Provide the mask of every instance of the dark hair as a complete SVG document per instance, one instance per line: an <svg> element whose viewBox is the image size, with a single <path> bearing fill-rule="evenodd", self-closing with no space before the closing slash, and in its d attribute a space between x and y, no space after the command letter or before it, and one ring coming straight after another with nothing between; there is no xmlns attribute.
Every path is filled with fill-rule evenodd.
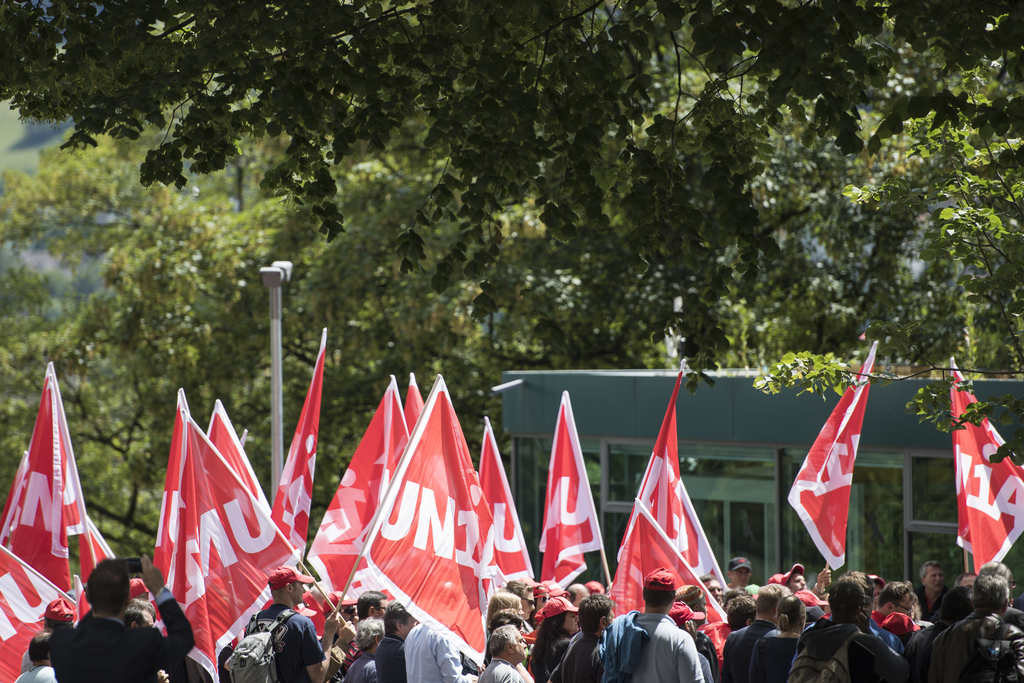
<svg viewBox="0 0 1024 683"><path fill-rule="evenodd" d="M401 603L396 600L389 603L385 610L383 618L385 634L396 634L399 626L407 624L409 620L412 616Z"/></svg>
<svg viewBox="0 0 1024 683"><path fill-rule="evenodd" d="M50 651L49 641L51 633L50 630L45 629L37 633L31 640L28 649L28 656L30 661L37 662L50 659Z"/></svg>
<svg viewBox="0 0 1024 683"><path fill-rule="evenodd" d="M734 631L746 626L748 621L753 620L756 614L756 602L750 597L738 596L729 601L726 607L727 619L730 629Z"/></svg>
<svg viewBox="0 0 1024 683"><path fill-rule="evenodd" d="M144 599L138 598L130 600L126 608L124 620L126 626L130 626L134 624L141 626L145 626L143 618L143 614L148 614L155 623L156 617L156 613L152 603Z"/></svg>
<svg viewBox="0 0 1024 683"><path fill-rule="evenodd" d="M504 587L503 587L505 591L512 593L523 599L533 600L533 591L524 581L513 580L506 583Z"/></svg>
<svg viewBox="0 0 1024 683"><path fill-rule="evenodd" d="M1011 596L1011 590L1007 581L997 573L980 573L973 586L972 602L975 609L990 610L996 612L1003 610L1007 607Z"/></svg>
<svg viewBox="0 0 1024 683"><path fill-rule="evenodd" d="M554 616L545 618L536 629L537 636L532 652L541 657L548 662L549 671L553 669L557 662L550 659L557 642L570 638L574 635L565 630L563 626L567 612L563 612Z"/></svg>
<svg viewBox="0 0 1024 683"><path fill-rule="evenodd" d="M388 599L384 593L377 591L368 591L361 594L357 600L357 615L361 620L368 618L370 608L379 608L382 602L387 603Z"/></svg>
<svg viewBox="0 0 1024 683"><path fill-rule="evenodd" d="M751 593L744 588L735 588L731 589L727 589L723 592L722 603L723 608L727 606L729 602L739 597L748 597L752 599Z"/></svg>
<svg viewBox="0 0 1024 683"><path fill-rule="evenodd" d="M908 582L896 581L889 581L879 594L878 599L878 606L880 607L890 602L898 605L906 596L914 593L914 588L912 584Z"/></svg>
<svg viewBox="0 0 1024 683"><path fill-rule="evenodd" d="M108 558L99 562L90 574L85 590L87 598L94 610L106 615L112 615L119 614L126 606L129 599L129 576L124 560L112 559Z"/></svg>
<svg viewBox="0 0 1024 683"><path fill-rule="evenodd" d="M973 610L972 597L972 589L966 586L959 586L951 589L944 595L940 607L940 612L937 618L943 621L953 623L961 620L967 617Z"/></svg>
<svg viewBox="0 0 1024 683"><path fill-rule="evenodd" d="M843 580L831 585L828 594L828 601L833 613L843 611L847 612L871 604L872 600L863 592L863 587L859 582L848 580Z"/></svg>
<svg viewBox="0 0 1024 683"><path fill-rule="evenodd" d="M675 590L656 590L644 588L642 592L643 600L646 605L658 609L669 607L675 602Z"/></svg>
<svg viewBox="0 0 1024 683"><path fill-rule="evenodd" d="M615 609L615 602L605 594L593 594L583 599L579 606L578 618L581 630L586 633L591 634L596 634L600 629L600 621Z"/></svg>
<svg viewBox="0 0 1024 683"><path fill-rule="evenodd" d="M869 603L874 603L874 589L875 585L873 580L868 577L866 573L854 570L850 570L845 572L838 577L837 582L853 582L861 587Z"/></svg>
<svg viewBox="0 0 1024 683"><path fill-rule="evenodd" d="M519 614L518 610L510 609L496 611L487 624L487 630L491 633L501 626L512 625L521 630L525 630L526 622Z"/></svg>
<svg viewBox="0 0 1024 683"><path fill-rule="evenodd" d="M76 622L72 621L59 621L48 617L44 617L44 629L51 631L55 631L67 628L73 628Z"/></svg>

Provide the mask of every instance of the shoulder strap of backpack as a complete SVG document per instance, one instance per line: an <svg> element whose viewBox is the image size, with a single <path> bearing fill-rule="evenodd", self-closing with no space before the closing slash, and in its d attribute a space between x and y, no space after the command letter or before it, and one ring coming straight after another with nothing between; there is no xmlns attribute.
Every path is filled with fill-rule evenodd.
<svg viewBox="0 0 1024 683"><path fill-rule="evenodd" d="M270 623L268 627L261 631L268 632L272 633L298 612L290 608L283 611ZM247 635L257 632L260 620L259 617L259 611L251 617L249 624L245 628L244 634Z"/></svg>

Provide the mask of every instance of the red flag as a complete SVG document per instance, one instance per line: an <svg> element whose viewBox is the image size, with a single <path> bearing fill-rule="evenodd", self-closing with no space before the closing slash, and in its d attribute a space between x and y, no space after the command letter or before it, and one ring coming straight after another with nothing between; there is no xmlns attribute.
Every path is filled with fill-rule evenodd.
<svg viewBox="0 0 1024 683"><path fill-rule="evenodd" d="M795 480L788 497L789 502L804 523L816 546L832 568L839 567L845 563L846 536L853 471L870 384L865 380L847 389L814 442ZM860 371L861 376L872 372L877 345L875 341Z"/></svg>
<svg viewBox="0 0 1024 683"><path fill-rule="evenodd" d="M300 552L304 551L308 532L310 507L311 503L316 456L327 332L324 327L320 347L311 382L289 451L273 506L272 517L282 532Z"/></svg>
<svg viewBox="0 0 1024 683"><path fill-rule="evenodd" d="M85 594L84 585L80 576L76 574L73 578L74 587L74 591L76 598L75 604L76 606L76 612L79 617L83 616L91 610L91 606L87 599Z"/></svg>
<svg viewBox="0 0 1024 683"><path fill-rule="evenodd" d="M614 581L608 594L616 603L616 609L619 614L624 614L632 610L643 610L644 605L642 595L644 577L652 571L663 567L675 574L678 585L697 585L704 593L707 607L706 611L708 622L724 621L726 617L724 610L707 590L699 576L680 553L676 546L641 501L635 500L633 513L619 552L619 560Z"/></svg>
<svg viewBox="0 0 1024 683"><path fill-rule="evenodd" d="M727 584L680 476L676 416L676 402L683 374L681 370L678 375L652 455L642 480L637 497L650 512L676 548L698 575L714 574L723 586ZM631 516L639 514L635 506Z"/></svg>
<svg viewBox="0 0 1024 683"><path fill-rule="evenodd" d="M494 521L494 550L496 563L504 577L509 580L518 579L533 579L534 574L530 557L522 532L518 515L498 449L489 418L485 417L485 426L479 471L480 483Z"/></svg>
<svg viewBox="0 0 1024 683"><path fill-rule="evenodd" d="M43 618L47 605L58 597L62 597L73 603L71 597L59 589L25 562L7 549L0 546L0 642L0 681L14 681L20 674L22 658L31 640L43 627Z"/></svg>
<svg viewBox="0 0 1024 683"><path fill-rule="evenodd" d="M216 400L207 433L207 437L242 480L251 493L260 500L262 504L270 507L257 477L245 452L242 441L238 438L237 434L220 399Z"/></svg>
<svg viewBox="0 0 1024 683"><path fill-rule="evenodd" d="M271 598L266 578L270 570L283 564L294 564L299 557L272 520L268 509L255 497L190 416L183 391L179 391L178 406L153 563L165 572L168 587L181 604L193 628L196 645L190 656L216 679L218 652L244 627L250 616Z"/></svg>
<svg viewBox="0 0 1024 683"><path fill-rule="evenodd" d="M553 580L565 587L586 568L583 552L603 549L597 516L572 411L568 392L563 392L552 448L547 483L543 530L539 548L543 555L540 580Z"/></svg>
<svg viewBox="0 0 1024 683"><path fill-rule="evenodd" d="M424 404L414 373L410 373L409 385L408 385L405 403L405 417L408 429L412 430L416 423L422 410Z"/></svg>
<svg viewBox="0 0 1024 683"><path fill-rule="evenodd" d="M85 532L86 510L54 366L51 362L47 367L39 409L29 449L22 462L5 506L3 527L0 531L0 543L45 576L61 590L71 590L69 562L68 536Z"/></svg>
<svg viewBox="0 0 1024 683"><path fill-rule="evenodd" d="M487 588L498 572L493 559L493 522L470 457L469 450L443 380L439 375L429 396L368 535L367 561L393 595L419 620L449 633L462 641L462 650L473 659L482 660L485 643L484 621L487 607Z"/></svg>
<svg viewBox="0 0 1024 683"><path fill-rule="evenodd" d="M308 553L308 561L315 566L326 590L343 590L350 577L357 558L364 545L367 529L387 488L408 439L408 433L396 380L392 376L388 387L357 449L325 514ZM355 595L360 591L354 586L348 593Z"/></svg>
<svg viewBox="0 0 1024 683"><path fill-rule="evenodd" d="M86 518L86 532L79 535L79 553L81 568L81 575L86 582L96 564L104 559L116 557L91 519Z"/></svg>
<svg viewBox="0 0 1024 683"><path fill-rule="evenodd" d="M985 418L980 425L965 424L964 429L952 431L956 468L956 484L959 525L957 543L972 553L976 572L985 562L1002 560L1012 545L1024 530L1024 470L1007 458L995 463L989 459L1005 441ZM955 383L951 389L952 412L953 418L959 418L976 399L968 390L958 388ZM965 382L964 378L951 359L951 365L956 383Z"/></svg>

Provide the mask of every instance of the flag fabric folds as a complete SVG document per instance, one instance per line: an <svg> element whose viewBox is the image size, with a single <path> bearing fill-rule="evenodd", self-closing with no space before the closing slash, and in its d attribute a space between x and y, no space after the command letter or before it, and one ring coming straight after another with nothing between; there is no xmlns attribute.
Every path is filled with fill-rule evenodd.
<svg viewBox="0 0 1024 683"><path fill-rule="evenodd" d="M458 642L464 653L478 662L483 659L488 591L497 574L493 553L493 524L463 434L443 379L438 376L385 496L369 530L366 557L371 569L378 573L386 588L420 621L441 629Z"/></svg>
<svg viewBox="0 0 1024 683"><path fill-rule="evenodd" d="M59 597L63 597L73 604L71 597L6 548L0 547L0 644L0 680L13 681L20 676L22 657L27 650L31 640L43 627L43 617L48 604Z"/></svg>
<svg viewBox="0 0 1024 683"><path fill-rule="evenodd" d="M976 573L985 562L1002 560L1024 529L1024 469L1007 459L993 463L990 458L1004 442L987 418L979 425L965 424L963 428L952 432L956 478L958 525L957 543L972 553ZM968 390L956 386L966 380L951 361L955 383L951 389L952 415L957 420L976 399Z"/></svg>
<svg viewBox="0 0 1024 683"><path fill-rule="evenodd" d="M82 580L86 582L96 564L105 559L116 557L91 519L86 517L86 531L79 535L79 554Z"/></svg>
<svg viewBox="0 0 1024 683"><path fill-rule="evenodd" d="M405 403L405 416L408 429L411 431L414 427L422 410L424 403L422 396L416 381L414 373L410 373L409 385L408 385Z"/></svg>
<svg viewBox="0 0 1024 683"><path fill-rule="evenodd" d="M29 448L22 460L4 507L0 543L38 571L61 590L68 591L72 588L69 564L68 536L85 533L87 516L66 418L53 364L49 363L46 370L40 405Z"/></svg>
<svg viewBox="0 0 1024 683"><path fill-rule="evenodd" d="M614 581L608 595L615 601L617 614L624 614L632 610L643 610L644 606L642 594L644 577L654 570L663 567L675 574L677 585L696 585L703 591L707 607L706 614L709 622L726 621L725 611L708 591L696 572L686 561L674 542L665 532L644 504L638 498L634 503L633 513L619 552L619 560Z"/></svg>
<svg viewBox="0 0 1024 683"><path fill-rule="evenodd" d="M603 550L598 520L580 445L568 392L563 392L552 446L547 483L543 529L539 547L543 555L540 580L554 580L564 588L586 568L583 552Z"/></svg>
<svg viewBox="0 0 1024 683"><path fill-rule="evenodd" d="M845 563L846 541L850 494L854 467L870 385L865 378L854 386L847 389L811 447L788 495L788 500L803 522L816 546L831 567L840 567ZM860 371L861 376L872 372L877 346L875 341Z"/></svg>
<svg viewBox="0 0 1024 683"><path fill-rule="evenodd" d="M218 399L215 404L207 432L207 436L210 441L239 476L252 494L269 508L269 504L244 449L243 442L239 438L222 402Z"/></svg>
<svg viewBox="0 0 1024 683"><path fill-rule="evenodd" d="M408 432L396 379L392 376L388 387L328 507L308 553L308 560L316 569L326 590L344 590L365 542L367 528L375 513L385 492L408 440ZM360 592L359 587L353 584L352 595Z"/></svg>
<svg viewBox="0 0 1024 683"><path fill-rule="evenodd" d="M528 548L524 539L518 515L490 421L485 416L485 426L479 470L480 483L494 522L494 544L495 562L506 580L523 579L533 579L534 574Z"/></svg>
<svg viewBox="0 0 1024 683"><path fill-rule="evenodd" d="M297 563L298 555L271 518L270 511L249 489L190 416L183 390L179 391L177 411L153 562L165 573L167 585L181 605L193 628L196 644L190 656L216 679L218 652L238 634L251 615L269 601L268 572L276 566Z"/></svg>
<svg viewBox="0 0 1024 683"><path fill-rule="evenodd" d="M327 333L326 327L322 333L321 343L312 378L281 477L272 510L272 518L295 548L304 551L307 537L316 457Z"/></svg>
<svg viewBox="0 0 1024 683"><path fill-rule="evenodd" d="M704 531L680 475L679 467L676 402L683 375L683 371L679 371L659 434L652 455L642 479L637 497L649 511L690 567L699 575L713 574L723 586L727 583ZM635 506L630 516L639 514Z"/></svg>

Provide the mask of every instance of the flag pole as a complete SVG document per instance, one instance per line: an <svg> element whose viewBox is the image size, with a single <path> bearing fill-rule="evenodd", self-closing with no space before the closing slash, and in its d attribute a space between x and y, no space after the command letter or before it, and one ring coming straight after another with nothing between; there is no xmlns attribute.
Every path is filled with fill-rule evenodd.
<svg viewBox="0 0 1024 683"><path fill-rule="evenodd" d="M610 587L612 583L606 554L603 541L600 548L600 555L602 563L604 573L606 580L606 585Z"/></svg>

